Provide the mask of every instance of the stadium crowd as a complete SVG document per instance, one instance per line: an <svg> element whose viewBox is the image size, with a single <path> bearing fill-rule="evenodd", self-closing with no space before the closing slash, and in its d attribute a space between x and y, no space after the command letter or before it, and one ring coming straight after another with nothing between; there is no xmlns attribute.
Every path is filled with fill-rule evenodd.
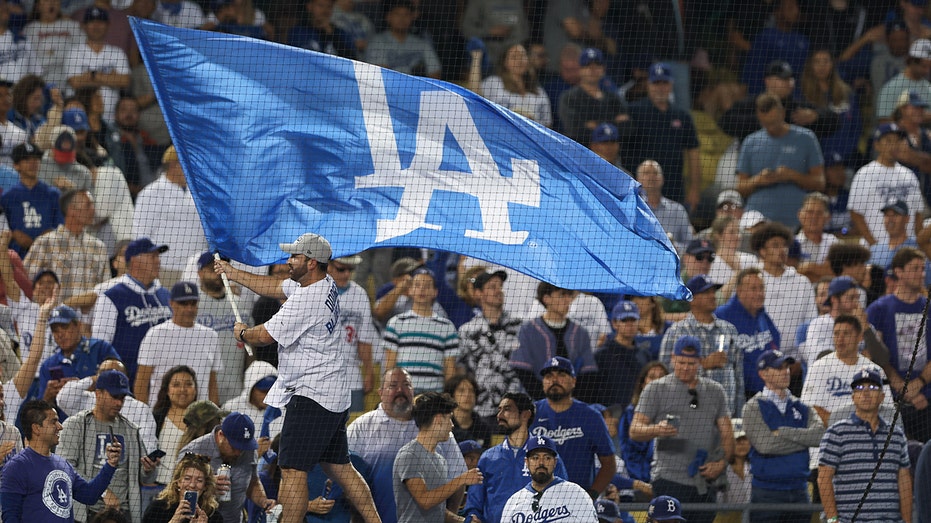
<svg viewBox="0 0 931 523"><path fill-rule="evenodd" d="M85 477L110 475L109 488L96 498L74 490L77 521L178 521L187 511L199 522L273 520L282 472L277 463L278 436L286 413L263 402L278 375L277 346L255 347L250 357L234 331L233 300L251 326L268 322L284 301L234 284L230 296L216 270L180 163L128 22L128 17L261 38L457 83L588 148L633 177L682 259L682 280L693 294L691 303L646 296L597 295L558 288L504 267L450 253L400 248L374 250L331 260L325 267L339 291L342 348L350 369L352 415L346 429L352 463L368 482L382 521L502 521L518 502L542 503L528 484L552 484L551 496L606 521L634 521L615 504L671 495L684 503L822 504L827 523L850 521L865 490L868 498L858 520L931 522L931 366L926 321L931 267L931 6L924 0L874 2L798 0L707 2L579 0L309 0L292 4L243 0L0 0L0 249L0 507L5 522L27 514L7 514L34 457L22 449L41 441ZM308 476L307 522L351 520L350 498L317 467ZM760 511L752 521L811 521L811 513ZM736 520L740 515L685 510L688 521ZM256 268L233 264L240 270L288 279L289 265ZM118 467L112 468L114 437L124 450ZM178 495L195 489L203 496L191 503Z"/></svg>

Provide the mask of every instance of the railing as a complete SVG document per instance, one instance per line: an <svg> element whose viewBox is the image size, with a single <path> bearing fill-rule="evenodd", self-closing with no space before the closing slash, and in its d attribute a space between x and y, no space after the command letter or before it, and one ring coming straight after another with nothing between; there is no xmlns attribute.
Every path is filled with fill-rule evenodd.
<svg viewBox="0 0 931 523"><path fill-rule="evenodd" d="M750 512L770 511L785 512L808 513L812 514L822 512L822 504L782 503L682 503L683 512L693 511L712 512L742 512L741 523L751 523ZM649 507L649 503L618 503L619 510L629 512L646 512Z"/></svg>

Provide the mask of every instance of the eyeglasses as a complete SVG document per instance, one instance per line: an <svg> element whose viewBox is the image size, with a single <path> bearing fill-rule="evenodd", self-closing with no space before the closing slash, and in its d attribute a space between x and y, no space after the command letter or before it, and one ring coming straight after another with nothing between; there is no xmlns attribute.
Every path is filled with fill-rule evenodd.
<svg viewBox="0 0 931 523"><path fill-rule="evenodd" d="M349 266L347 266L339 267L334 265L332 267L334 271L334 272L341 273L352 272L353 268Z"/></svg>
<svg viewBox="0 0 931 523"><path fill-rule="evenodd" d="M692 409L697 409L699 406L698 401L697 390L693 389L689 389L688 392L691 397L691 400L689 406Z"/></svg>
<svg viewBox="0 0 931 523"><path fill-rule="evenodd" d="M732 203L725 203L725 204L720 205L719 210L726 211L732 211L744 208L740 205L739 205Z"/></svg>
<svg viewBox="0 0 931 523"><path fill-rule="evenodd" d="M203 464L209 464L212 459L208 456L194 453L190 452L186 452L181 459L186 461L188 460Z"/></svg>
<svg viewBox="0 0 931 523"><path fill-rule="evenodd" d="M540 508L540 502L543 495L543 491L541 491L534 494L533 499L531 506L533 512L535 513L539 512Z"/></svg>
<svg viewBox="0 0 931 523"><path fill-rule="evenodd" d="M704 261L712 262L714 261L716 257L715 253L702 253L694 256L698 262L706 262Z"/></svg>
<svg viewBox="0 0 931 523"><path fill-rule="evenodd" d="M859 384L853 386L853 391L880 391L882 386L874 384Z"/></svg>

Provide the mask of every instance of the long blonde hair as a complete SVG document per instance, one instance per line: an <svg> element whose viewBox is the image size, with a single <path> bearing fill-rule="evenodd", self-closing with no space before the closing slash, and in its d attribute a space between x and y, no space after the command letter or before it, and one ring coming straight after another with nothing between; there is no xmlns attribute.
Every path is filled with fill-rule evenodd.
<svg viewBox="0 0 931 523"><path fill-rule="evenodd" d="M805 100L820 108L831 106L840 107L847 103L851 92L850 86L843 81L838 72L835 59L828 50L820 49L811 53L805 64L801 78L801 91ZM831 71L828 81L828 93L822 92L814 75L814 57L820 53L826 53L831 59Z"/></svg>
<svg viewBox="0 0 931 523"><path fill-rule="evenodd" d="M185 453L176 465L170 482L156 498L163 500L170 506L180 503L181 499L180 483L185 471L190 467L203 473L205 477L205 484L203 492L198 497L198 504L209 516L216 510L219 504L216 498L216 481L213 471L210 466L210 457L189 453Z"/></svg>

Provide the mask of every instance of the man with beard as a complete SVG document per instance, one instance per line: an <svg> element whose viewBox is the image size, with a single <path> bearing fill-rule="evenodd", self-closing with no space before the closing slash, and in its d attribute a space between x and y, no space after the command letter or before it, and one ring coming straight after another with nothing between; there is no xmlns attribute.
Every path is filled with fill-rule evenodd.
<svg viewBox="0 0 931 523"><path fill-rule="evenodd" d="M567 464L567 479L587 490L594 500L608 486L616 471L615 449L606 425L601 415L586 404L572 397L576 382L574 367L568 359L558 356L550 359L540 372L546 398L535 403L537 414L530 431L531 438L545 436L552 439ZM600 467L596 475L593 456L597 456Z"/></svg>
<svg viewBox="0 0 931 523"><path fill-rule="evenodd" d="M478 467L484 478L482 483L469 488L465 511L465 517L471 516L472 523L491 522L501 521L501 514L509 498L527 484L531 474L525 462L529 433L529 425L535 414L535 407L531 397L522 393L505 393L498 406L497 421L499 432L507 436L502 443L484 452L478 462ZM567 478L565 467L561 459L557 457L555 473L558 477Z"/></svg>
<svg viewBox="0 0 931 523"><path fill-rule="evenodd" d="M349 448L360 456L372 468L369 477L372 496L383 523L397 523L396 505L392 484L394 459L402 447L417 437L418 430L412 418L413 387L410 375L405 369L395 368L386 372L379 391L381 402L377 409L361 416L348 426L347 431ZM438 443L436 451L446 459L448 480L452 480L467 470L461 453L454 439ZM463 490L461 489L447 500L447 506L456 511L460 505Z"/></svg>
<svg viewBox="0 0 931 523"><path fill-rule="evenodd" d="M551 521L560 520L570 522L591 522L597 520L597 514L591 501L580 486L553 475L559 455L554 441L546 436L533 436L527 444L526 465L528 470L532 472L532 480L509 499L504 509L501 521Z"/></svg>

